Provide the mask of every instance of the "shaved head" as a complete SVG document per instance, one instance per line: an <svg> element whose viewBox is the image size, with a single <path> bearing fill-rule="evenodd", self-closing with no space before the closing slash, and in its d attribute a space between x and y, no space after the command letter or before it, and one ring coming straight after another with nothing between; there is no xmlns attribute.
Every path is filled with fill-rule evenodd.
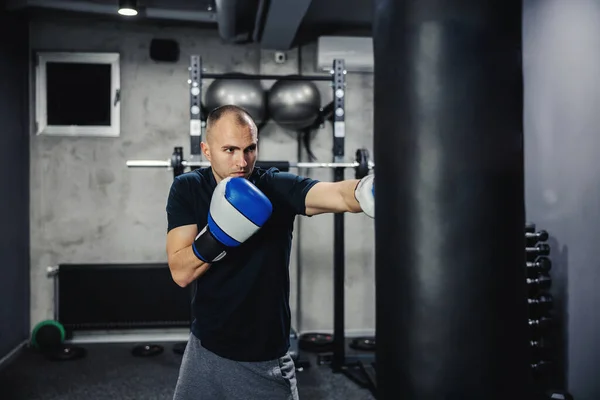
<svg viewBox="0 0 600 400"><path fill-rule="evenodd" d="M215 128L219 121L226 118L228 122L232 122L237 125L243 128L249 128L253 135L257 135L257 127L251 115L241 107L234 105L225 105L216 108L209 113L207 120L207 124L205 134L206 138L206 142L211 143L216 130Z"/></svg>
<svg viewBox="0 0 600 400"><path fill-rule="evenodd" d="M212 110L208 116L204 142L200 143L202 152L210 162L212 171L217 181L230 177L249 177L253 170L257 157L258 128L250 114L242 108L234 105L225 105Z"/></svg>

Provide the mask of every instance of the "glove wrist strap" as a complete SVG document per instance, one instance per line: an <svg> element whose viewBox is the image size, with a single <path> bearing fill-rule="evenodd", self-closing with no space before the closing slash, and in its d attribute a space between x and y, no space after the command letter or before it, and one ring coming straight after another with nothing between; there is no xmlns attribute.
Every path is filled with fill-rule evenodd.
<svg viewBox="0 0 600 400"><path fill-rule="evenodd" d="M206 263L210 263L218 261L226 255L226 249L224 245L217 240L215 238L206 225L203 230L197 235L192 245L193 252L197 258Z"/></svg>

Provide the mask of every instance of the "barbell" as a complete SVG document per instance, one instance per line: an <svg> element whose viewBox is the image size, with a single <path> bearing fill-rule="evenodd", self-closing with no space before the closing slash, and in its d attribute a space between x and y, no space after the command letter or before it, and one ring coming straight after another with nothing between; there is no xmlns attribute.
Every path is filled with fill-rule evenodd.
<svg viewBox="0 0 600 400"><path fill-rule="evenodd" d="M335 169L340 168L351 168L355 169L355 175L356 179L360 179L368 175L370 170L375 168L374 163L369 160L369 154L367 149L357 149L355 153L355 160L352 162L323 162L319 163L313 162L268 161L257 161L255 165L262 168L268 168L275 167L282 171L287 171L291 168L331 168ZM210 162L200 160L196 161L192 160L190 161L183 159L182 147L176 147L170 159L166 160L128 160L126 163L127 167L134 168L153 168L158 167L167 168L171 168L177 171L183 171L185 167L195 168L206 167L210 166Z"/></svg>

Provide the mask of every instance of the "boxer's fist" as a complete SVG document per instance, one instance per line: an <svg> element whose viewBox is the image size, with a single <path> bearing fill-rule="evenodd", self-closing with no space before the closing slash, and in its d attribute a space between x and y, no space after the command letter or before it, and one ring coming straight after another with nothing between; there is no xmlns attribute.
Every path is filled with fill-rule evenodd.
<svg viewBox="0 0 600 400"><path fill-rule="evenodd" d="M212 263L222 259L227 253L228 249L239 246L260 229L270 217L272 212L272 205L268 198L255 186L245 178L233 178L229 177L221 181L214 190L211 201L207 225L197 236L193 244L193 249L196 256L204 262Z"/></svg>
<svg viewBox="0 0 600 400"><path fill-rule="evenodd" d="M356 187L355 192L355 197L359 203L363 212L371 218L375 218L375 206L374 179L374 174L370 174L360 180Z"/></svg>

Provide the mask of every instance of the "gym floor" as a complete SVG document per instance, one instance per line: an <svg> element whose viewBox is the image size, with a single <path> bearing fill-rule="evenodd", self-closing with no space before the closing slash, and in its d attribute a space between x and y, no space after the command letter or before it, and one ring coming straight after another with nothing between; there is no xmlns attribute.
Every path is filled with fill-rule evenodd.
<svg viewBox="0 0 600 400"><path fill-rule="evenodd" d="M62 361L51 361L29 348L24 348L20 354L0 371L0 400L79 400L83 399L96 400L119 400L136 399L153 400L172 399L174 389L182 356L172 352L173 343L162 344L165 348L161 354L149 357L136 357L131 354L132 344L126 343L120 344L85 344L87 356L78 360ZM319 400L369 400L374 398L369 390L361 387L343 374L332 372L330 365L318 365L316 354L301 352L301 358L309 362L309 366L297 372L298 386L301 399Z"/></svg>

